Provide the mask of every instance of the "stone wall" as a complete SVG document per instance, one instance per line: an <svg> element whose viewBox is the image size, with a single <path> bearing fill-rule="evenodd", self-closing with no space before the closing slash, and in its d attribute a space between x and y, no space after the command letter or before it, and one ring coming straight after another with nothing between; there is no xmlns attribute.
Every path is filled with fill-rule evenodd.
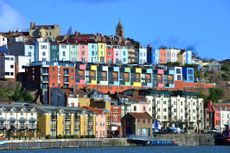
<svg viewBox="0 0 230 153"><path fill-rule="evenodd" d="M173 140L178 144L181 146L195 146L210 145L214 145L214 138L212 134L158 134L157 136L156 134L156 139L164 139Z"/></svg>

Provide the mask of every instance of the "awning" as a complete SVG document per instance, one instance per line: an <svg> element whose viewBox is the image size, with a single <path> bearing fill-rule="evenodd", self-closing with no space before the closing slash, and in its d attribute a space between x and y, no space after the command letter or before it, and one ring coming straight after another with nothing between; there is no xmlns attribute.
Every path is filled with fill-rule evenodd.
<svg viewBox="0 0 230 153"><path fill-rule="evenodd" d="M33 117L29 119L30 122L34 122L38 120Z"/></svg>
<svg viewBox="0 0 230 153"><path fill-rule="evenodd" d="M22 117L20 119L19 117L19 122L25 122L26 120L26 118Z"/></svg>
<svg viewBox="0 0 230 153"><path fill-rule="evenodd" d="M10 120L8 121L16 121L16 119L12 117L8 119Z"/></svg>

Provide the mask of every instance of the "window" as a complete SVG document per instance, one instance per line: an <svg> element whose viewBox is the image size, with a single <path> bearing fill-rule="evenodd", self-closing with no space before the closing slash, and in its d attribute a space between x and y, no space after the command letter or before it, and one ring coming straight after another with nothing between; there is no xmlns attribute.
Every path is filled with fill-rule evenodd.
<svg viewBox="0 0 230 153"><path fill-rule="evenodd" d="M127 55L126 54L124 50L123 52L123 56Z"/></svg>
<svg viewBox="0 0 230 153"><path fill-rule="evenodd" d="M181 69L176 69L176 74L181 74Z"/></svg>
<svg viewBox="0 0 230 153"><path fill-rule="evenodd" d="M47 45L41 45L41 49L47 49Z"/></svg>
<svg viewBox="0 0 230 153"><path fill-rule="evenodd" d="M42 52L42 56L46 56L46 52Z"/></svg>
<svg viewBox="0 0 230 153"><path fill-rule="evenodd" d="M31 52L28 52L28 56L31 56Z"/></svg>
<svg viewBox="0 0 230 153"><path fill-rule="evenodd" d="M85 51L82 51L82 55L85 55Z"/></svg>
<svg viewBox="0 0 230 153"><path fill-rule="evenodd" d="M165 112L167 112L167 109L165 108L162 110Z"/></svg>
<svg viewBox="0 0 230 153"><path fill-rule="evenodd" d="M33 46L31 45L30 44L29 49L33 49Z"/></svg>
<svg viewBox="0 0 230 153"><path fill-rule="evenodd" d="M63 56L66 56L66 54L64 50L63 52Z"/></svg>
<svg viewBox="0 0 230 153"><path fill-rule="evenodd" d="M14 65L10 65L10 68L14 68Z"/></svg>
<svg viewBox="0 0 230 153"><path fill-rule="evenodd" d="M134 111L136 111L136 106L134 106Z"/></svg>
<svg viewBox="0 0 230 153"><path fill-rule="evenodd" d="M62 50L63 49L66 49L66 45L61 45Z"/></svg>

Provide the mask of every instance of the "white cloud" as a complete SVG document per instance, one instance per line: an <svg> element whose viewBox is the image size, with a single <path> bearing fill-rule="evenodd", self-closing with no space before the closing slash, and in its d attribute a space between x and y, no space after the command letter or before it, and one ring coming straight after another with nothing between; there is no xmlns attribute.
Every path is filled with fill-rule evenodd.
<svg viewBox="0 0 230 153"><path fill-rule="evenodd" d="M16 30L17 27L19 31L20 30L24 30L26 26L26 21L25 17L24 17L16 10L4 2L5 1L0 0L0 31L2 32L12 30Z"/></svg>

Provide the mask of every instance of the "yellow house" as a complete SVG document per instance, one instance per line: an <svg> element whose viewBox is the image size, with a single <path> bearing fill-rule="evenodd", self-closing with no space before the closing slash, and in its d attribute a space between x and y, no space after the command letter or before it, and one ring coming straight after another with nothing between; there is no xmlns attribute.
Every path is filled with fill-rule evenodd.
<svg viewBox="0 0 230 153"><path fill-rule="evenodd" d="M104 43L98 43L98 59L99 63L105 63L106 61L106 44Z"/></svg>
<svg viewBox="0 0 230 153"><path fill-rule="evenodd" d="M38 111L38 131L40 132L40 136L43 137L49 137L54 138L59 137L59 138L63 137L67 137L74 136L80 137L95 136L96 132L96 116L93 112L83 109L67 107L59 107L43 106L39 106L37 107Z"/></svg>
<svg viewBox="0 0 230 153"><path fill-rule="evenodd" d="M141 87L142 85L141 77L142 73L142 69L140 68L135 68L135 78L133 84L134 87Z"/></svg>
<svg viewBox="0 0 230 153"><path fill-rule="evenodd" d="M90 106L90 98L79 97L78 99L78 103L79 107L88 106Z"/></svg>

